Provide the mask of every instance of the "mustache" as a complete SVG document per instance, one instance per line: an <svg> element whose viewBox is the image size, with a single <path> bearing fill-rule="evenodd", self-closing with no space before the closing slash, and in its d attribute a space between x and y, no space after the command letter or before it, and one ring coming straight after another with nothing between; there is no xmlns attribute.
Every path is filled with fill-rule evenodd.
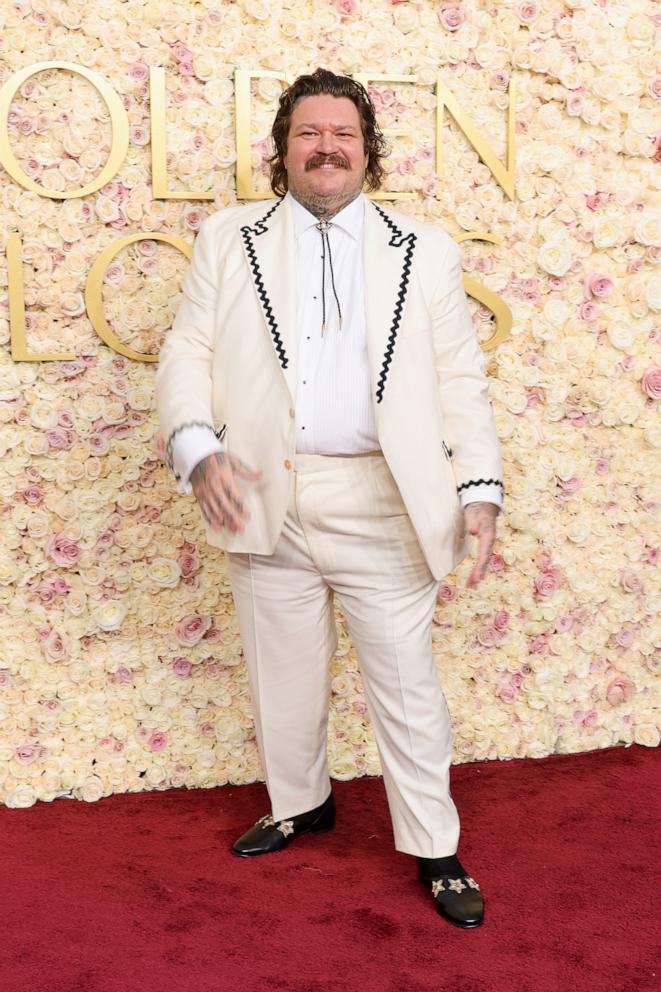
<svg viewBox="0 0 661 992"><path fill-rule="evenodd" d="M326 155L318 154L309 159L305 166L305 171L309 171L325 164L330 164L339 168L349 169L349 163L344 157L336 154Z"/></svg>

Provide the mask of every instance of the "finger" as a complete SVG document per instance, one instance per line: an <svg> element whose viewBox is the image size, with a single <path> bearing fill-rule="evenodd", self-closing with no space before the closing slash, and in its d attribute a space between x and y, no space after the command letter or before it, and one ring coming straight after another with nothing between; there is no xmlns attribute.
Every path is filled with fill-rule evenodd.
<svg viewBox="0 0 661 992"><path fill-rule="evenodd" d="M477 585L484 577L487 564L489 560L494 541L487 530L479 535L479 540L476 560L470 575L468 585L473 586Z"/></svg>
<svg viewBox="0 0 661 992"><path fill-rule="evenodd" d="M242 478L247 480L254 481L260 478L262 474L262 469L252 469L235 456L231 456L230 461L232 470Z"/></svg>
<svg viewBox="0 0 661 992"><path fill-rule="evenodd" d="M225 480L222 490L223 504L225 511L238 521L242 518L248 520L250 515L248 510L244 503L240 493L235 484L232 477Z"/></svg>

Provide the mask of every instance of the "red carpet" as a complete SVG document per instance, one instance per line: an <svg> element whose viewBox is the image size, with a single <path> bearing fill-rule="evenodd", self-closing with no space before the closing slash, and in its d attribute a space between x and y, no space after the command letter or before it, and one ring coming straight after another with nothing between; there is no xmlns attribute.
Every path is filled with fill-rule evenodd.
<svg viewBox="0 0 661 992"><path fill-rule="evenodd" d="M459 765L452 768L452 789L462 820L461 859L481 884L486 902L485 924L472 932L456 929L436 915L431 898L415 879L414 860L394 851L381 779L364 779L335 783L339 824L332 833L301 839L284 852L248 862L229 855L230 842L267 810L263 785L113 796L92 805L63 799L26 810L0 809L2 845L2 927L0 931L0 988L5 992L411 992L647 992L661 988L659 942L659 752L636 745L577 755Z"/></svg>

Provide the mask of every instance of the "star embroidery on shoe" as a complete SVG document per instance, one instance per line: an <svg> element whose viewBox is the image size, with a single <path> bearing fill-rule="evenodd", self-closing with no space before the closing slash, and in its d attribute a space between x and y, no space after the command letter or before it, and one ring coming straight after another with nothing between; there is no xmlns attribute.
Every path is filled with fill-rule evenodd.
<svg viewBox="0 0 661 992"><path fill-rule="evenodd" d="M284 820L277 825L277 829L282 833L284 837L294 833L294 825L292 820Z"/></svg>
<svg viewBox="0 0 661 992"><path fill-rule="evenodd" d="M480 888L479 884L471 877L470 876L466 876L466 881L470 887L474 889L479 890Z"/></svg>
<svg viewBox="0 0 661 992"><path fill-rule="evenodd" d="M458 879L449 879L449 889L460 893L466 888L466 886L459 877Z"/></svg>
<svg viewBox="0 0 661 992"><path fill-rule="evenodd" d="M432 880L432 893L435 898L441 891L445 891L443 878L436 880Z"/></svg>
<svg viewBox="0 0 661 992"><path fill-rule="evenodd" d="M272 815L269 814L264 816L258 820L258 824L264 829L274 825L274 821Z"/></svg>

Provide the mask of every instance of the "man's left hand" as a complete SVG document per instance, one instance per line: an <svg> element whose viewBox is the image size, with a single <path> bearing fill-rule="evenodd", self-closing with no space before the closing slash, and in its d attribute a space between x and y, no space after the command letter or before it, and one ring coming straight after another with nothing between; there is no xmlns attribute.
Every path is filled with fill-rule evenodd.
<svg viewBox="0 0 661 992"><path fill-rule="evenodd" d="M477 558L466 583L466 587L475 588L484 577L485 571L492 552L496 534L496 518L500 510L499 506L493 503L484 501L478 501L465 505L464 512L465 532L478 537Z"/></svg>

